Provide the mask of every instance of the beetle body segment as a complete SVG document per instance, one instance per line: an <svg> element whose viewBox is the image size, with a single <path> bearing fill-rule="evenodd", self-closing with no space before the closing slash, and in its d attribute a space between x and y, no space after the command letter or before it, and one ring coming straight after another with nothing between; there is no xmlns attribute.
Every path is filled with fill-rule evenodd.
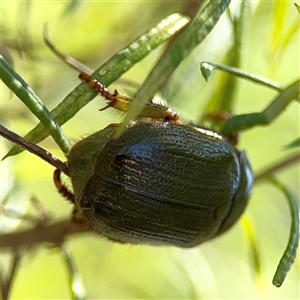
<svg viewBox="0 0 300 300"><path fill-rule="evenodd" d="M238 220L247 202L253 179L250 167L245 156L241 159L239 153L221 136L215 132L207 129L164 122L141 123L137 122L115 139L113 137L119 126L115 124L111 125L76 144L72 149L68 158L70 173L77 204L93 227L107 237L118 242L163 244L185 247L193 247L222 233ZM238 192L242 197L236 199ZM247 184L241 184L246 180Z"/></svg>

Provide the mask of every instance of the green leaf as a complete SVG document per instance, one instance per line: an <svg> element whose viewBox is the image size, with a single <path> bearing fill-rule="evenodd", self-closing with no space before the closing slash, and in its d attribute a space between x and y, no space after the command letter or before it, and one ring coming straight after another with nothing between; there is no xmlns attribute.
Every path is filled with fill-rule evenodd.
<svg viewBox="0 0 300 300"><path fill-rule="evenodd" d="M298 13L293 21L286 30L284 25L291 22L287 19L289 2L284 2L278 1L274 6L274 12L273 14L275 19L272 39L271 44L271 55L278 58L283 54L285 49L289 44L290 40L298 33L299 35L299 7L295 2L294 4L296 8Z"/></svg>
<svg viewBox="0 0 300 300"><path fill-rule="evenodd" d="M80 274L78 270L74 259L69 249L66 244L67 243L62 243L60 246L60 250L68 273L69 287L72 297L73 300L81 300L86 299L85 297L86 293L85 290Z"/></svg>
<svg viewBox="0 0 300 300"><path fill-rule="evenodd" d="M144 105L157 91L167 79L180 64L194 49L197 46L205 39L217 23L220 17L224 12L230 3L230 0L211 0L196 16L192 23L176 41L173 45L158 62L149 75L143 85L139 90L129 109L125 119L123 129L130 120L135 118L142 109Z"/></svg>
<svg viewBox="0 0 300 300"><path fill-rule="evenodd" d="M273 184L282 191L289 206L291 217L291 222L289 239L284 253L278 265L277 269L273 278L273 283L276 287L280 287L282 284L296 258L299 245L299 206L296 200L293 195L287 187L283 185L277 180L274 178L268 177L264 178Z"/></svg>
<svg viewBox="0 0 300 300"><path fill-rule="evenodd" d="M255 83L257 83L273 89L279 92L281 92L284 90L284 86L281 85L276 82L272 81L265 77L260 76L252 73L250 73L241 69L228 66L221 65L215 64L208 62L202 62L200 65L200 69L202 74L206 81L207 81L213 71L218 70L231 74L239 78L241 78L249 80Z"/></svg>
<svg viewBox="0 0 300 300"><path fill-rule="evenodd" d="M261 275L261 259L259 253L257 241L256 236L256 231L254 227L252 222L249 217L243 215L241 221L244 233L247 241L250 248L250 261L253 267L256 276L258 279Z"/></svg>
<svg viewBox="0 0 300 300"><path fill-rule="evenodd" d="M248 31L251 12L251 3L246 0L241 1L240 9L238 13L231 13L230 9L228 10L228 14L231 20L232 32L231 38L232 40L232 44L227 51L224 60L225 64L237 68L241 66L242 64L245 45L244 41ZM203 122L203 117L212 112L232 112L237 98L238 86L239 82L237 77L223 73L219 75L217 80L215 80L212 95L209 100L208 100L199 123Z"/></svg>
<svg viewBox="0 0 300 300"><path fill-rule="evenodd" d="M62 150L64 153L68 153L70 149L70 146L60 127L57 123L55 119L47 109L42 101L34 92L18 73L16 73L12 67L6 62L4 58L0 54L0 78L31 111L42 123L45 127L45 131L49 134L50 133L53 138ZM34 138L38 135L33 134ZM11 155L11 153L6 155L7 156Z"/></svg>
<svg viewBox="0 0 300 300"><path fill-rule="evenodd" d="M286 22L287 11L289 3L285 1L276 1L274 4L273 14L274 22L271 24L274 24L273 32L271 42L271 51L273 56L278 50L279 46L281 42L281 37L284 36L284 32L285 26L284 26Z"/></svg>
<svg viewBox="0 0 300 300"><path fill-rule="evenodd" d="M275 118L279 116L290 103L295 99L299 100L299 88L300 80L297 80L288 86L278 95L264 111L257 113L246 114L240 115L235 116L225 123L221 131L224 136L229 136L230 134L238 132L255 126L262 125L267 125L271 123Z"/></svg>
<svg viewBox="0 0 300 300"><path fill-rule="evenodd" d="M286 146L285 145L285 149L290 149L300 147L300 137L296 139Z"/></svg>
<svg viewBox="0 0 300 300"><path fill-rule="evenodd" d="M278 47L277 52L279 52L281 54L289 44L291 40L294 36L298 34L299 36L299 16L300 10L299 6L295 3L296 8L298 12L298 14L293 22L289 27L285 35L283 36L281 45Z"/></svg>
<svg viewBox="0 0 300 300"><path fill-rule="evenodd" d="M131 43L125 48L111 58L92 74L93 77L105 85L108 86L115 81L135 64L144 58L160 45L178 32L181 28L185 26L189 20L185 17L178 14L173 14L164 19ZM77 112L94 98L98 93L85 83L81 83L51 112L58 124L62 125L74 116ZM25 136L26 140L36 144L46 138L49 134L48 132L42 124L39 124ZM24 150L16 145L9 151L9 155L14 155L19 153Z"/></svg>
<svg viewBox="0 0 300 300"><path fill-rule="evenodd" d="M203 78L204 76L205 81L209 81L208 80L211 75L213 70L214 71L216 69L214 64L207 62L203 62L200 64L200 68Z"/></svg>

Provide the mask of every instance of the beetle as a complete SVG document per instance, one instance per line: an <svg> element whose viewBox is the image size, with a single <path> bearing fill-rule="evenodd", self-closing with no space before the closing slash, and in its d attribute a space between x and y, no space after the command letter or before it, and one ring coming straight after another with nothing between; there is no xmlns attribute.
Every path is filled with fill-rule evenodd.
<svg viewBox="0 0 300 300"><path fill-rule="evenodd" d="M98 232L109 239L120 243L166 245L176 246L185 248L197 246L224 233L238 221L246 207L254 181L250 163L245 152L236 148L236 128L248 128L257 124L266 124L274 119L288 103L285 99L291 100L299 95L299 81L295 81L278 96L264 112L250 115L232 117L223 128L222 133L203 127L189 124L182 124L176 112L163 103L149 102L136 121L132 121L120 135L121 124L111 124L105 128L85 138L74 145L67 157L68 173L72 183L74 194L63 185L60 178L61 170L57 168L54 173L54 181L59 193L75 204L74 219L82 221L82 218ZM281 285L296 257L299 242L298 219L298 208L292 197L288 197L292 215L292 222L289 242L273 278L273 284L277 286ZM127 112L131 99L115 91L112 95L105 86L87 74L81 73L79 78L96 90L108 103L102 110L110 107ZM214 117L223 118L221 114ZM238 122L241 117L243 122Z"/></svg>
<svg viewBox="0 0 300 300"><path fill-rule="evenodd" d="M152 108L163 112L164 119L158 120L132 122L124 132L115 139L115 135L119 129L120 124L112 124L75 144L68 155L68 166L75 196L75 202L78 209L95 229L109 239L123 243L141 243L170 245L182 247L194 247L225 232L239 219L247 204L254 178L248 158L244 152L239 152L226 138L214 131L207 128L181 124L179 118L175 112L164 106L152 103ZM109 102L108 106L116 107L122 96L116 91L111 95L103 85L86 74L81 74L80 78L90 84ZM59 191L64 194L56 172L55 181Z"/></svg>

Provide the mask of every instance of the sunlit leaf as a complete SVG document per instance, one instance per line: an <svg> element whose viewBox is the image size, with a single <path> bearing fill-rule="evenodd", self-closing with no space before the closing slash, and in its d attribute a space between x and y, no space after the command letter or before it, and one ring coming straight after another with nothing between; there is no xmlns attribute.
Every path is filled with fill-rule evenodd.
<svg viewBox="0 0 300 300"><path fill-rule="evenodd" d="M141 110L143 106L158 90L165 81L180 64L194 49L197 46L204 40L215 26L222 15L230 3L230 0L212 0L202 9L199 12L191 24L177 40L165 55L160 60L156 65L148 76L142 87L139 90L127 114L124 122L124 126L132 119L136 117Z"/></svg>
<svg viewBox="0 0 300 300"><path fill-rule="evenodd" d="M188 20L189 19L178 14L173 14L164 19L131 43L125 48L110 59L93 73L93 77L108 86L115 81L135 64L140 61L156 49L160 45L172 36L179 30L187 24ZM60 126L73 117L77 112L94 98L97 94L97 92L89 87L86 83L82 83L73 90L55 109L51 111L52 115ZM46 138L49 134L48 132L42 124L38 124L35 128L28 133L25 138L33 143L37 143ZM9 155L14 155L19 153L24 150L17 145L10 150Z"/></svg>
<svg viewBox="0 0 300 300"><path fill-rule="evenodd" d="M49 134L50 133L53 138L62 150L63 152L68 153L70 149L69 143L60 127L57 123L55 119L48 110L42 101L35 93L19 74L15 72L13 68L6 62L4 58L0 54L0 76L2 80L16 95L31 111L42 123ZM37 133L32 136L37 137ZM5 155L7 156L12 155L11 154Z"/></svg>
<svg viewBox="0 0 300 300"><path fill-rule="evenodd" d="M243 230L245 234L247 241L248 246L249 244L250 252L250 261L252 264L255 274L255 275L258 280L259 281L261 274L261 261L258 248L255 229L249 217L243 216L242 217L242 222Z"/></svg>
<svg viewBox="0 0 300 300"><path fill-rule="evenodd" d="M274 19L273 26L274 24L273 31L271 38L271 51L273 55L277 50L282 36L285 28L287 10L289 3L288 1L277 1L272 4L274 5L273 12L273 17Z"/></svg>

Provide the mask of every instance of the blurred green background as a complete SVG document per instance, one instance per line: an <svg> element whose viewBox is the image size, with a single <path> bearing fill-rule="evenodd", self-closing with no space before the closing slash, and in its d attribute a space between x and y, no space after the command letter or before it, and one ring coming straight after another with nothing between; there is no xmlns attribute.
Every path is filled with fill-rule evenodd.
<svg viewBox="0 0 300 300"><path fill-rule="evenodd" d="M217 239L193 249L185 250L166 247L119 245L93 234L82 234L69 239L68 244L74 257L86 289L87 299L299 299L299 257L279 290L271 283L278 261L284 251L288 237L290 223L289 210L281 193L270 185L260 184L255 187L245 216L251 219L255 227L262 267L261 275L258 279L249 260L249 248L240 222L229 232ZM186 10L186 1L173 2L145 1L124 2L54 1L26 2L1 1L1 51L51 111L78 83L77 73L59 60L45 47L42 37L43 27L47 22L51 39L59 49L95 69L122 48L168 14ZM250 1L252 13L245 30L242 68L286 85L299 76L299 33L294 35L284 44L289 31L299 18L292 2ZM219 74L213 74L207 84L202 77L199 68L201 60L222 63L232 41L232 29L225 13L211 34L176 71L163 95L173 108L194 120L198 119L207 101L216 89ZM6 191L13 187L8 204L25 214L37 214L28 200L33 195L46 206L54 220L64 219L71 214L72 207L58 195L52 181L53 168L28 152L1 162L1 193L4 199ZM11 299L70 299L67 281L68 274L60 253L43 245L25 252L15 279L11 295ZM252 129L242 134L239 148L246 150L255 173L298 150L283 150L285 146L299 136L299 105L295 102L270 126ZM100 113L98 109L103 107L103 101L98 97L83 109L62 128L71 143L111 123L120 121L123 117L110 109ZM23 136L38 123L29 111L1 82L1 123ZM237 113L262 111L275 95L274 91L240 80L236 108ZM126 78L141 84L164 49L160 48L125 74ZM299 200L299 163L278 174L278 178L288 185ZM40 145L61 159L65 158L52 139L48 138ZM19 223L2 217L2 227L11 231ZM7 151L11 144L1 139L1 158ZM3 266L7 268L10 258L9 253L5 251L2 255ZM115 83L110 89L116 88L121 91L127 91L127 85ZM234 13L238 2L231 4Z"/></svg>

